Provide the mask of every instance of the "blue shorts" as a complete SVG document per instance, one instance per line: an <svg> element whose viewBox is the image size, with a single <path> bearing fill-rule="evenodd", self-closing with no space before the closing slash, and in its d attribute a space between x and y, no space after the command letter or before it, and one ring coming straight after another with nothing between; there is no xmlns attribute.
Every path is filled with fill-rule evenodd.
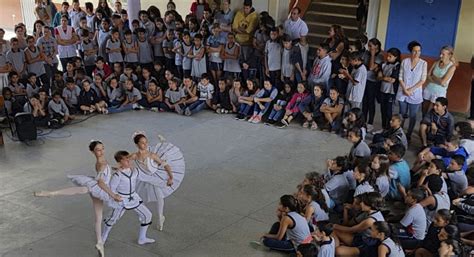
<svg viewBox="0 0 474 257"><path fill-rule="evenodd" d="M210 70L217 71L222 71L223 69L223 63L211 62L210 61L209 66Z"/></svg>

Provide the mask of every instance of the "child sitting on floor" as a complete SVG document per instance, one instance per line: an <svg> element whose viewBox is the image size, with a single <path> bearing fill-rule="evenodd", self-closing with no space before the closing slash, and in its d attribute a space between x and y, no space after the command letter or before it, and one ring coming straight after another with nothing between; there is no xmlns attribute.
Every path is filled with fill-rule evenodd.
<svg viewBox="0 0 474 257"><path fill-rule="evenodd" d="M287 104L285 110L286 108L285 114L281 122L284 125L280 126L283 128L289 126L289 125L294 118L300 113L300 105L303 101L308 95L307 91L306 90L306 83L301 82L297 84L297 91L292 97L289 103Z"/></svg>
<svg viewBox="0 0 474 257"><path fill-rule="evenodd" d="M308 128L311 123L311 130L315 130L318 129L318 123L322 125L323 119L323 114L320 109L325 99L324 96L325 94L324 89L324 85L316 84L313 88L313 93L305 98L302 103L302 111L305 121L303 124L303 128Z"/></svg>

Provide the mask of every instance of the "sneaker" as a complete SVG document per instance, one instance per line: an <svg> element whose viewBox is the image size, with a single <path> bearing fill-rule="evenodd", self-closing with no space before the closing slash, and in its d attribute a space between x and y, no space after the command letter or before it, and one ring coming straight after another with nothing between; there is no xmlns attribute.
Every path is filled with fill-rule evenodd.
<svg viewBox="0 0 474 257"><path fill-rule="evenodd" d="M157 107L152 107L150 110L153 112L158 112L159 111Z"/></svg>
<svg viewBox="0 0 474 257"><path fill-rule="evenodd" d="M245 115L241 114L238 115L238 120L242 120L241 121L246 119Z"/></svg>
<svg viewBox="0 0 474 257"><path fill-rule="evenodd" d="M252 115L254 116L251 116L248 120L249 123L253 123L253 121L256 117L256 115Z"/></svg>
<svg viewBox="0 0 474 257"><path fill-rule="evenodd" d="M185 115L187 116L191 116L192 114L192 113L189 108L186 108L184 112Z"/></svg>
<svg viewBox="0 0 474 257"><path fill-rule="evenodd" d="M367 124L367 132L369 133L373 131L374 130L374 126L370 124Z"/></svg>
<svg viewBox="0 0 474 257"><path fill-rule="evenodd" d="M257 249L258 249L264 245L259 241L251 241L250 244L252 248Z"/></svg>
<svg viewBox="0 0 474 257"><path fill-rule="evenodd" d="M215 112L218 114L221 114L222 113L222 109L218 108L218 110L217 108Z"/></svg>
<svg viewBox="0 0 474 257"><path fill-rule="evenodd" d="M257 124L261 122L261 117L257 115L257 117L256 115L252 121L253 124Z"/></svg>
<svg viewBox="0 0 474 257"><path fill-rule="evenodd" d="M274 125L277 126L279 128L285 128L289 126L287 124L289 123L284 124L282 121L281 123Z"/></svg>
<svg viewBox="0 0 474 257"><path fill-rule="evenodd" d="M140 106L137 104L133 104L132 107L134 110L140 110Z"/></svg>
<svg viewBox="0 0 474 257"><path fill-rule="evenodd" d="M223 109L222 108L221 113L226 114L230 113L229 112L229 110Z"/></svg>
<svg viewBox="0 0 474 257"><path fill-rule="evenodd" d="M302 126L304 127L302 128L308 128L309 126L309 122L307 121L305 122L304 122Z"/></svg>
<svg viewBox="0 0 474 257"><path fill-rule="evenodd" d="M182 115L183 113L183 111L179 105L177 105L175 106L175 110L178 114Z"/></svg>
<svg viewBox="0 0 474 257"><path fill-rule="evenodd" d="M282 119L281 122L284 126L285 124L285 128L287 126L289 126L289 124L287 120L286 119Z"/></svg>

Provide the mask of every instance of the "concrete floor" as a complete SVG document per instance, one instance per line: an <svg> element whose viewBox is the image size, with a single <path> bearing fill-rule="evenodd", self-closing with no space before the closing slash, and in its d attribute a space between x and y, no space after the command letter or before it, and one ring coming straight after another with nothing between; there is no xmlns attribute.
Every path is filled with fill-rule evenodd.
<svg viewBox="0 0 474 257"><path fill-rule="evenodd" d="M41 256L67 256L72 257L96 256L91 200L87 195L38 199L31 195L36 190L52 190L72 185L65 176L69 174L93 174L94 158L86 148L91 139L101 139L105 144L109 162L113 163L112 155L116 150L123 149L135 151L130 135L136 130L146 130L150 138L160 133L183 150L187 166L186 176L178 191L164 201L166 221L163 233L151 228L148 235L158 241L154 244L139 247L136 242L139 223L134 212L127 213L114 228L106 246L107 256L119 257L172 256L220 256L283 256L275 252L253 249L248 243L259 238L275 220L275 211L278 199L281 195L293 192L305 173L311 171L323 171L326 158L348 153L350 146L349 142L333 134L306 130L296 125L285 130L233 120L233 116L203 112L191 117L180 117L171 113L154 113L146 111L136 111L128 113L93 117L83 122L69 126L43 137L29 146L6 138L5 146L0 149L0 257ZM154 205L149 207L156 214Z"/></svg>

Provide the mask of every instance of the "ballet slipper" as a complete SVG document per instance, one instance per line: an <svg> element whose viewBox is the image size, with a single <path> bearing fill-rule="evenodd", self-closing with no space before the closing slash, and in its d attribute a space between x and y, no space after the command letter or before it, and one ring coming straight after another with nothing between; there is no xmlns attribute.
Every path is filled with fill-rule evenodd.
<svg viewBox="0 0 474 257"><path fill-rule="evenodd" d="M158 223L157 228L159 231L163 231L163 228L165 220L165 216L161 216Z"/></svg>
<svg viewBox="0 0 474 257"><path fill-rule="evenodd" d="M98 243L95 245L95 249L96 248L98 252L100 257L105 257L105 255L104 244L102 243Z"/></svg>

